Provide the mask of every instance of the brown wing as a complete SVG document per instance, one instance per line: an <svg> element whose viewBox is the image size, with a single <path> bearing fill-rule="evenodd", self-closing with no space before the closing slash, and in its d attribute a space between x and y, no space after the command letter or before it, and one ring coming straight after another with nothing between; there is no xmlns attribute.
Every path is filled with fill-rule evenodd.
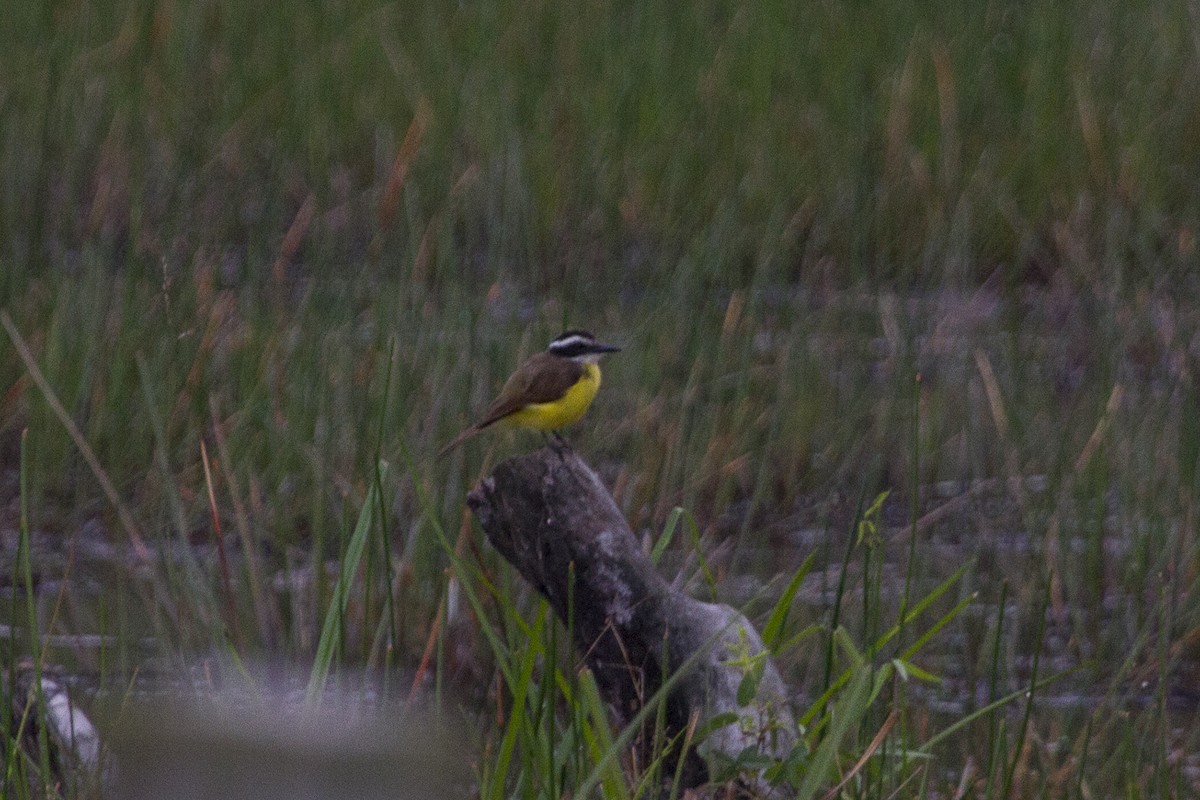
<svg viewBox="0 0 1200 800"><path fill-rule="evenodd" d="M544 403L559 399L579 380L584 367L569 359L543 352L531 357L518 368L508 380L498 396L476 427L481 428L488 426L532 403Z"/></svg>

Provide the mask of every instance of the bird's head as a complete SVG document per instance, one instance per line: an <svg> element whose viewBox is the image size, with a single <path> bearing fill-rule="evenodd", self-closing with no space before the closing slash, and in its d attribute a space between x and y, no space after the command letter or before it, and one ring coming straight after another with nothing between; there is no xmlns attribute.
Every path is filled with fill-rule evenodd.
<svg viewBox="0 0 1200 800"><path fill-rule="evenodd" d="M566 331L558 336L549 344L547 351L552 354L573 360L580 363L593 364L597 363L603 354L621 351L620 347L599 342L592 333L583 330L573 329Z"/></svg>

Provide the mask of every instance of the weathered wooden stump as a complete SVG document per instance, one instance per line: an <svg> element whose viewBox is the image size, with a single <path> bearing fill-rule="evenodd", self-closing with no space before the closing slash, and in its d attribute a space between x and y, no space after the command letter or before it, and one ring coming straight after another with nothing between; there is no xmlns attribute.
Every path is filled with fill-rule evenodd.
<svg viewBox="0 0 1200 800"><path fill-rule="evenodd" d="M718 715L733 711L740 720L713 731L706 745L708 752L735 758L750 746L775 759L783 759L796 743L796 728L782 679L768 659L753 703L740 707L737 695L750 661L766 658L764 643L747 618L729 606L698 601L672 588L653 566L597 475L576 454L545 449L504 462L468 496L468 503L492 545L548 600L559 618L573 630L575 647L582 653L619 724L627 723L670 675L687 668L665 703L668 738L686 730L695 714L701 726ZM706 761L692 748L685 756L683 779L687 788L703 784L709 776Z"/></svg>

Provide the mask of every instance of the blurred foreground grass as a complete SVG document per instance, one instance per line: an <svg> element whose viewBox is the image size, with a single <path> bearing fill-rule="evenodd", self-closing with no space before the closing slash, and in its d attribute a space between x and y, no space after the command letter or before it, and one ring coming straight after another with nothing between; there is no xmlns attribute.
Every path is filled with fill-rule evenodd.
<svg viewBox="0 0 1200 800"><path fill-rule="evenodd" d="M1043 646L1057 669L1084 664L1073 701L1036 709L1030 734L977 722L919 785L934 794L971 773L981 788L1165 795L1198 779L1193 727L1199 636L1196 536L1199 455L1197 237L1200 215L1200 23L1188 3L892 3L663 4L275 4L124 2L19 6L0 30L0 300L156 556L149 581L123 561L128 533L7 337L0 341L0 522L13 601L10 625L26 625L17 541L29 544L38 580L35 615L44 633L102 633L112 645L61 647L49 655L115 692L136 672L195 677L197 661L312 660L339 569L381 457L393 464L356 584L338 624L332 670L367 665L403 695L418 672L483 716L498 700L497 664L521 655L534 606L462 517L465 490L489 463L530 441L491 436L438 463L432 454L488 399L510 369L567 325L585 325L626 347L606 365L604 391L573 438L609 480L635 528L653 538L680 505L699 522L678 566L690 576L702 554L727 599L763 598L815 548L825 577L800 592L795 624L827 623L857 499L891 488L882 541L857 547L844 621L864 644L895 611L905 571L926 592L966 562L975 564L947 604L980 593L928 657L945 677L945 695L901 697L906 738L971 711L981 685L1020 689ZM799 697L821 693L824 646L788 662ZM18 534L16 463L24 428L32 531ZM501 639L487 642L460 592L476 581ZM919 528L915 559L908 559L908 519L945 506L951 511ZM220 519L232 575L221 577L213 518ZM484 786L506 788L495 763L477 768ZM18 634L3 653L9 665L30 647ZM490 717L480 747L504 735ZM886 796L883 776L861 795Z"/></svg>

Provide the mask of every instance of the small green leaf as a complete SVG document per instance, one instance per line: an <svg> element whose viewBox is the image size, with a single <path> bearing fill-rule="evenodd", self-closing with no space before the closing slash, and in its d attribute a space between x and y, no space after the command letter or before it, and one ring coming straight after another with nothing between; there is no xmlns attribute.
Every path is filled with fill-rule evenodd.
<svg viewBox="0 0 1200 800"><path fill-rule="evenodd" d="M761 675L761 671L752 668L744 674L737 691L737 701L738 705L743 707L749 705L757 695L759 682Z"/></svg>

